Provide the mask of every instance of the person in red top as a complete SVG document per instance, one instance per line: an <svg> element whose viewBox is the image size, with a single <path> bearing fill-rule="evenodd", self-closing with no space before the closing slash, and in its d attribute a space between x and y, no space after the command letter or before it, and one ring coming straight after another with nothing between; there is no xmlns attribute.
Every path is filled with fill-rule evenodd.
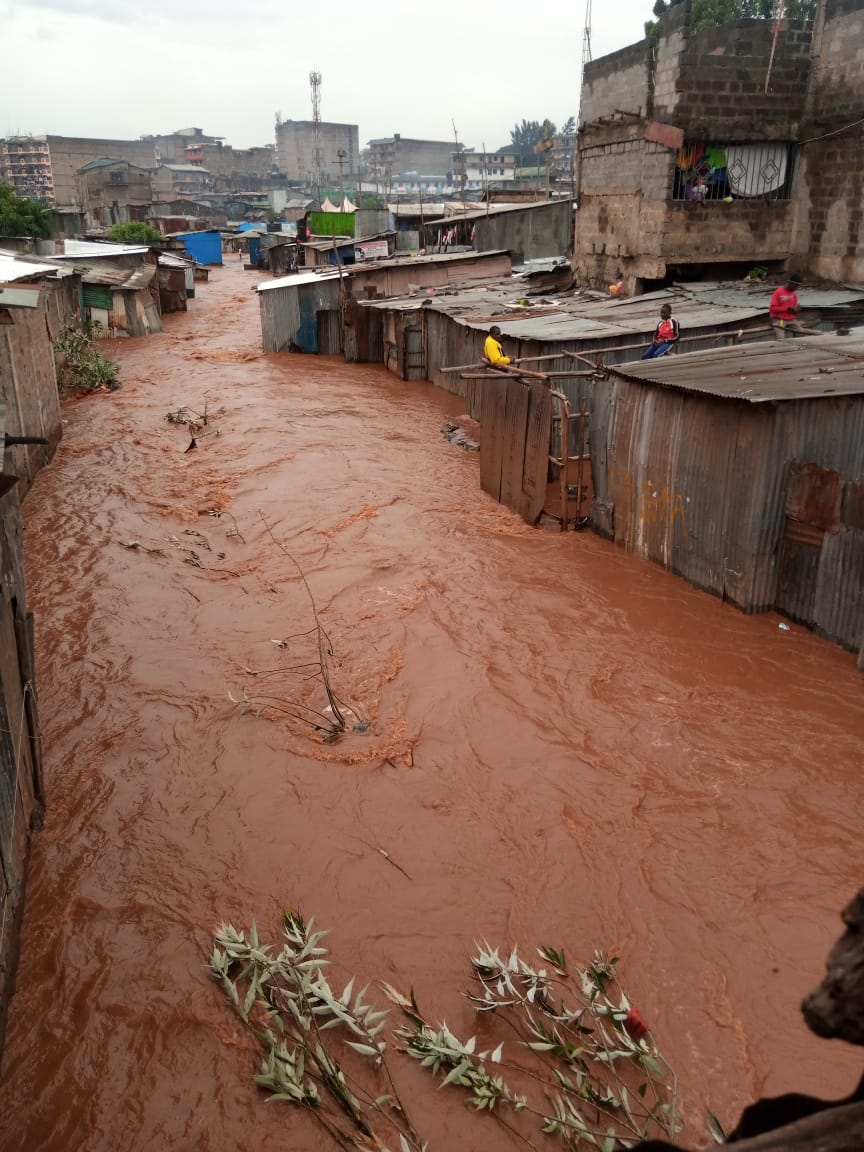
<svg viewBox="0 0 864 1152"><path fill-rule="evenodd" d="M646 359L656 358L667 354L672 348L676 346L680 338L680 327L677 320L672 317L672 310L670 304L664 304L661 308L661 318L656 328L652 343L645 351L641 358Z"/></svg>
<svg viewBox="0 0 864 1152"><path fill-rule="evenodd" d="M793 273L785 284L777 288L772 295L769 307L770 320L776 339L785 339L787 329L800 332L805 329L795 320L799 305L797 290L802 281L801 274Z"/></svg>

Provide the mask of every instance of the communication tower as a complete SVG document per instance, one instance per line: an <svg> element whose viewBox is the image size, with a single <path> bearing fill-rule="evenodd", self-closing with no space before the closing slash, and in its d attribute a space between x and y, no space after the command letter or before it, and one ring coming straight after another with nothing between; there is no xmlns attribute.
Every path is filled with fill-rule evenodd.
<svg viewBox="0 0 864 1152"><path fill-rule="evenodd" d="M321 143L321 88L322 78L320 72L313 70L309 75L312 99L313 125L312 178L318 189L318 198L320 202L320 196L323 168L323 161Z"/></svg>

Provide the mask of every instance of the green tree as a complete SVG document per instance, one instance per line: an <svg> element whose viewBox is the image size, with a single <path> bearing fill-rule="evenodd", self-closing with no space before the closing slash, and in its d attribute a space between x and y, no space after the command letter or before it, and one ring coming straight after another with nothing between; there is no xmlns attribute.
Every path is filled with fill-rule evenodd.
<svg viewBox="0 0 864 1152"><path fill-rule="evenodd" d="M0 236L15 236L46 237L52 234L52 217L49 209L36 201L19 197L11 187L0 183Z"/></svg>
<svg viewBox="0 0 864 1152"><path fill-rule="evenodd" d="M574 134L576 131L576 121L575 117L571 115L563 124L560 130L560 135L565 137Z"/></svg>
<svg viewBox="0 0 864 1152"><path fill-rule="evenodd" d="M516 124L511 131L511 147L519 155L519 167L531 166L536 163L534 151L534 147L543 139L545 135L554 136L556 132L554 123L547 119L542 122L522 119L521 124Z"/></svg>
<svg viewBox="0 0 864 1152"><path fill-rule="evenodd" d="M693 0L692 11L692 29L698 30L721 25L741 18L771 19L775 14L775 0ZM797 21L812 21L815 14L816 0L785 0L785 18ZM658 18L685 0L656 0L652 12ZM646 35L655 41L659 33L659 25L652 20L645 24Z"/></svg>
<svg viewBox="0 0 864 1152"><path fill-rule="evenodd" d="M112 226L106 234L106 239L113 241L128 242L144 244L160 243L163 239L162 233L157 229L144 222L138 221L133 221Z"/></svg>

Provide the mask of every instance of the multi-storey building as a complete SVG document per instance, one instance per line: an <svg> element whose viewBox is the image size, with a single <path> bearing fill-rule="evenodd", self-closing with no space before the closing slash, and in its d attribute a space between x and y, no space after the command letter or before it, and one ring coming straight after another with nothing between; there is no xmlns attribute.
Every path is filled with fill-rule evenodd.
<svg viewBox="0 0 864 1152"><path fill-rule="evenodd" d="M457 152L452 150L450 157L450 167L454 186L459 188L464 171L466 190L475 191L496 184L515 180L518 157L515 152L477 152L472 149L465 149Z"/></svg>
<svg viewBox="0 0 864 1152"><path fill-rule="evenodd" d="M318 177L315 168L316 127L313 121L301 121L285 120L276 123L276 162L279 170L290 180L312 182ZM356 182L359 176L359 129L357 125L328 122L318 124L318 142L320 150L321 178L328 183L336 183L340 175L340 158L342 161L342 175L346 184Z"/></svg>
<svg viewBox="0 0 864 1152"><path fill-rule="evenodd" d="M404 138L398 133L391 137L368 140L368 164L370 178L378 180L394 181L405 175L418 175L446 177L453 172L452 156L454 151L454 142ZM460 145L455 151L462 150Z"/></svg>
<svg viewBox="0 0 864 1152"><path fill-rule="evenodd" d="M153 142L68 137L44 135L8 137L0 142L0 175L22 195L45 200L50 206L82 211L84 207L84 196L79 172L88 163L108 157L151 169L155 164Z"/></svg>
<svg viewBox="0 0 864 1152"><path fill-rule="evenodd" d="M17 194L23 198L39 200L53 206L55 202L55 192L48 141L46 136L13 136L0 141L0 181L13 188Z"/></svg>

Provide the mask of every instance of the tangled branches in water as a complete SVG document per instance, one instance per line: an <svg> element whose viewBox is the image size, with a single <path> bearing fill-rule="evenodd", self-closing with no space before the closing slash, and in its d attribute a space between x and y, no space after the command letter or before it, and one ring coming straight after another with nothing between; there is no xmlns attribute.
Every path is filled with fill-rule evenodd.
<svg viewBox="0 0 864 1152"><path fill-rule="evenodd" d="M232 702L240 704L242 714L250 710L259 715L268 711L287 715L314 729L327 743L335 740L350 728L360 732L368 731L370 720L357 706L351 706L337 694L334 688L332 670L335 658L330 638L322 623L312 590L300 564L277 537L263 512L259 512L259 516L270 539L295 569L305 590L311 609L314 627L272 642L281 650L287 650L292 642L310 638L313 646L312 658L290 666L259 670L246 669L249 676L290 675L297 676L304 680L317 680L323 687L328 702L323 708L318 709L292 698L244 691L240 699L230 696Z"/></svg>

